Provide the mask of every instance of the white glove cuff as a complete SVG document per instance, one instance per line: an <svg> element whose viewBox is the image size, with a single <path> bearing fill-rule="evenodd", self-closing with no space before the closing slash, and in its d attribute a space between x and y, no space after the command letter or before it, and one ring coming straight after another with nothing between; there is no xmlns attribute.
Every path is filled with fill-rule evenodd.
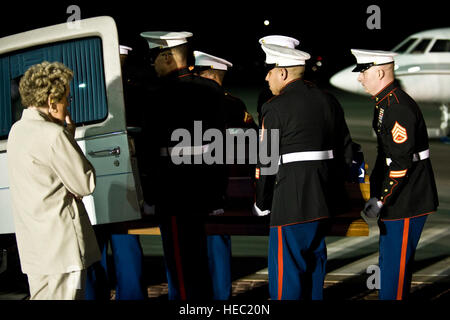
<svg viewBox="0 0 450 320"><path fill-rule="evenodd" d="M254 208L253 208L254 210L253 211L255 215L260 216L265 216L269 214L270 212L270 210L265 210L263 211L258 208L255 202L254 204Z"/></svg>

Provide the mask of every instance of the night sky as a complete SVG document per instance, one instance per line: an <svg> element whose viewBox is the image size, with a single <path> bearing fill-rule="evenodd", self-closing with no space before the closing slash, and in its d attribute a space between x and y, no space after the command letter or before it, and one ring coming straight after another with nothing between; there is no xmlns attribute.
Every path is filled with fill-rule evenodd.
<svg viewBox="0 0 450 320"><path fill-rule="evenodd" d="M233 63L234 67L229 80L241 83L253 83L263 76L262 65L264 55L258 43L260 37L272 34L278 34L295 37L300 40L300 49L310 53L315 58L320 56L323 60L320 76L326 78L343 68L354 63L354 59L350 52L350 48L361 48L387 50L391 49L410 34L424 30L445 27L450 27L448 20L448 11L444 6L444 2L435 0L423 2L411 1L339 1L329 2L317 0L313 1L291 1L275 0L256 3L248 1L172 1L168 0L120 1L71 1L54 2L42 1L29 2L14 1L8 5L8 10L1 10L0 37L54 24L66 22L70 15L66 12L68 5L75 4L81 8L81 19L104 15L114 17L118 28L120 43L131 46L135 49L133 53L137 61L147 53L147 43L138 35L144 31L189 31L194 33L192 44L193 49L203 51L227 59ZM369 30L365 24L371 14L366 13L368 6L373 4L378 5L381 10L381 30ZM270 24L265 27L264 20L269 20Z"/></svg>

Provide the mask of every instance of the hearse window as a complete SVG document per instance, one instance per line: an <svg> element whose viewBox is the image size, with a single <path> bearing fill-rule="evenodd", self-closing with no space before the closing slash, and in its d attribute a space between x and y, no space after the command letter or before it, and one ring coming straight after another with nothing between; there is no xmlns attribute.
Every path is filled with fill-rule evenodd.
<svg viewBox="0 0 450 320"><path fill-rule="evenodd" d="M20 119L23 109L18 88L21 77L30 66L46 61L52 62L59 61L74 71L74 78L71 84L71 95L73 99L69 109L73 119L77 126L100 122L106 119L108 114L101 39L97 37L86 38L51 44L37 47L29 48L0 56L0 139L6 139L13 123Z"/></svg>
<svg viewBox="0 0 450 320"><path fill-rule="evenodd" d="M441 39L436 41L429 52L450 52L450 40Z"/></svg>
<svg viewBox="0 0 450 320"><path fill-rule="evenodd" d="M427 39L422 39L411 51L412 54L419 54L424 53L428 46L431 41L431 39Z"/></svg>

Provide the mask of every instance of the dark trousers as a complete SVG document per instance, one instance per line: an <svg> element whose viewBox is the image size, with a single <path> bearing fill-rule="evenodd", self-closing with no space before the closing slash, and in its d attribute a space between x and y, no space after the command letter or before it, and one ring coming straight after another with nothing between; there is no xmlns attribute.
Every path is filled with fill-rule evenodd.
<svg viewBox="0 0 450 320"><path fill-rule="evenodd" d="M211 279L208 266L207 243L204 220L200 218L173 216L162 218L160 226L164 255L168 285L168 292L169 300L195 300L199 301L212 300L212 292Z"/></svg>
<svg viewBox="0 0 450 320"><path fill-rule="evenodd" d="M271 300L319 300L323 299L323 287L326 271L326 247L324 234L319 221L284 226L271 227L269 235L269 256L268 260L269 282L269 289Z"/></svg>
<svg viewBox="0 0 450 320"><path fill-rule="evenodd" d="M380 279L380 283L379 300L402 300L408 297L411 285L412 273L412 269L416 248L420 238L427 216L422 216L418 217L402 219L393 221L379 221L380 232L379 253Z"/></svg>

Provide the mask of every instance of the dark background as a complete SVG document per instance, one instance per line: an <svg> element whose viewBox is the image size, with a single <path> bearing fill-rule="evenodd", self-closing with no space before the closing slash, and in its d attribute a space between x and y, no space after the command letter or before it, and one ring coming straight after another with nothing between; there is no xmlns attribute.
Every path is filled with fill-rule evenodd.
<svg viewBox="0 0 450 320"><path fill-rule="evenodd" d="M189 31L194 33L192 48L224 58L232 62L234 66L227 79L228 83L237 84L251 84L262 82L264 78L263 60L264 56L257 39L266 35L277 34L295 37L300 40L300 49L310 53L313 57L312 65L317 57L322 57L322 66L319 73L321 80L327 81L330 76L341 69L354 63L354 59L350 52L350 48L359 48L389 50L412 33L434 28L448 27L448 12L442 1L339 1L329 2L317 0L311 1L291 1L275 0L256 3L243 1L173 1L169 0L119 1L72 1L55 2L43 1L28 2L16 1L11 2L0 12L0 37L54 24L65 23L71 14L66 12L69 5L74 4L80 6L82 19L104 15L112 16L117 23L120 43L134 48L132 58L135 64L146 63L147 43L138 35L144 31ZM365 24L370 15L366 12L368 5L377 4L381 10L381 30L369 30ZM269 27L263 24L266 19L270 21Z"/></svg>

